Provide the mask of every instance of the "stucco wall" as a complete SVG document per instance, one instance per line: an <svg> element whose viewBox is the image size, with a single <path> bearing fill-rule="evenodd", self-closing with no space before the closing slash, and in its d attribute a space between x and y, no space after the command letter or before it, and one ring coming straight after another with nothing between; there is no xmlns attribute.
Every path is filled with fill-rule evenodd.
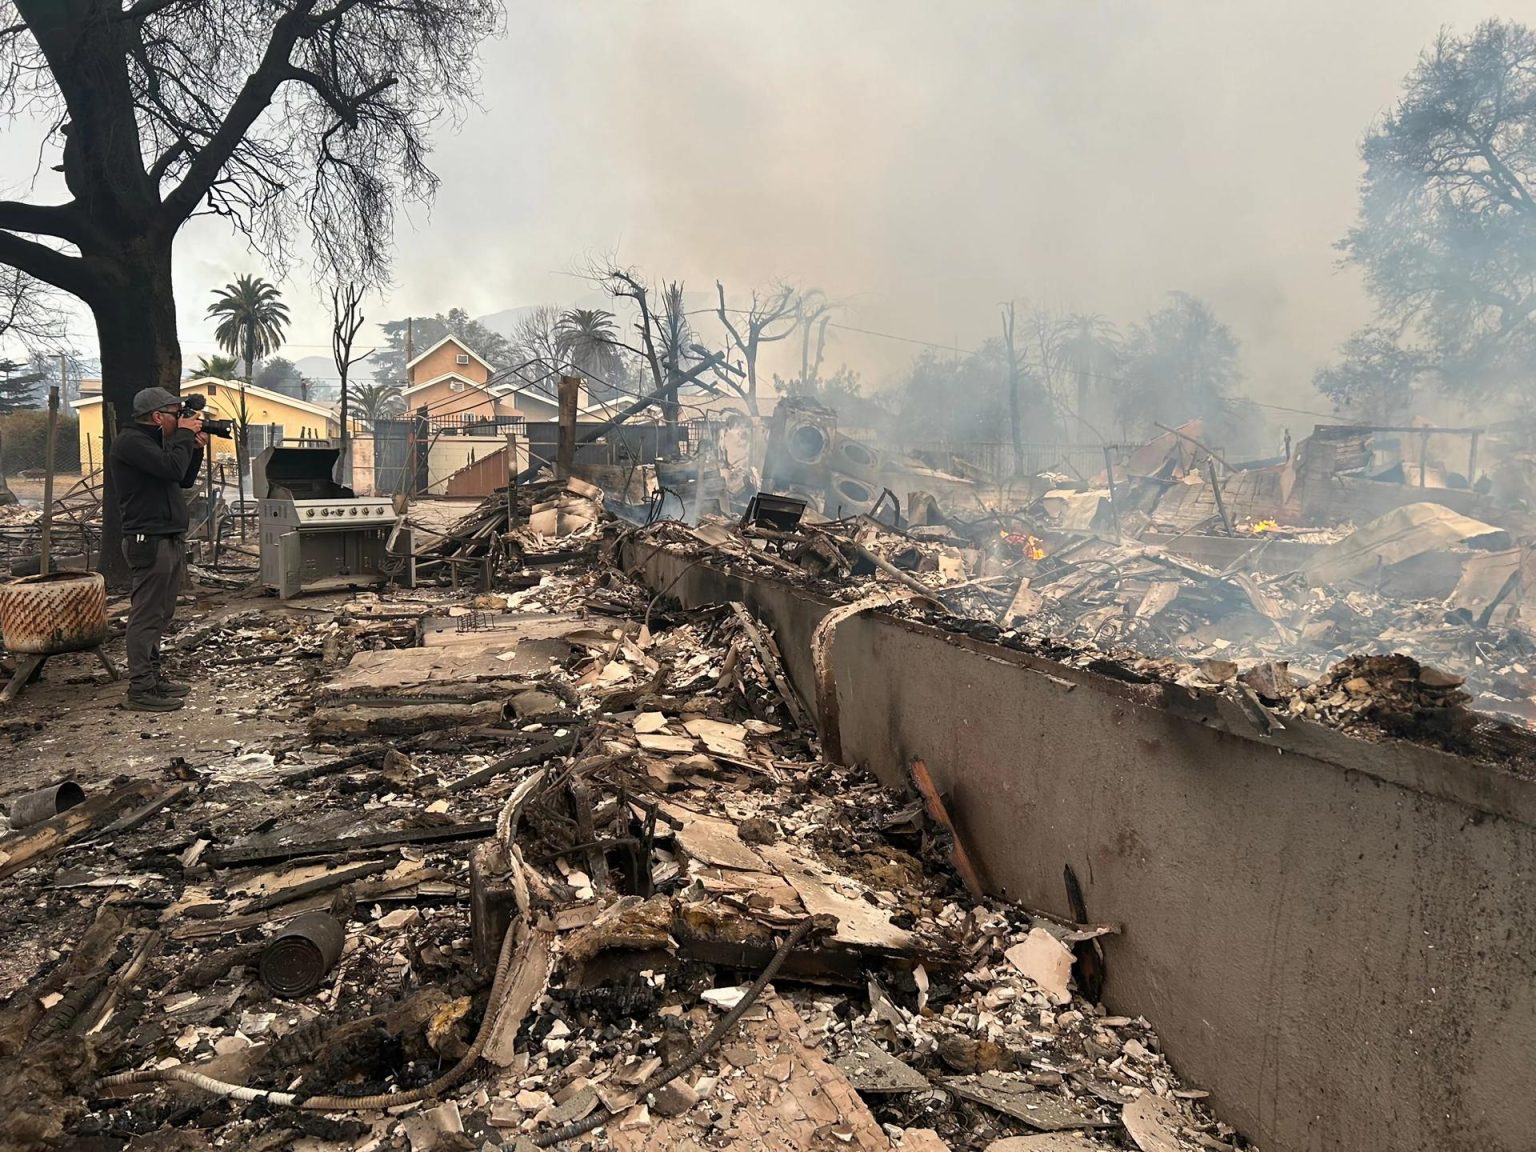
<svg viewBox="0 0 1536 1152"><path fill-rule="evenodd" d="M473 382L484 383L489 379L489 374L485 367L471 354L466 365L458 363L457 356L468 351L453 341L449 341L429 354L411 369L411 382L416 383L430 381L446 373L455 372Z"/></svg>
<svg viewBox="0 0 1536 1152"><path fill-rule="evenodd" d="M283 403L281 399L248 391L246 397L247 419L251 425L282 425L285 442L294 443L305 437L322 438L338 434L339 426L334 418ZM183 382L180 393L184 396L201 394L207 397L207 415L237 421L240 413L240 388L231 382L210 384ZM75 407L79 422L81 460L84 467L88 457L99 466L102 459L102 423L103 407L99 400ZM211 443L214 456L234 458L235 452L233 439L212 438Z"/></svg>
<svg viewBox="0 0 1536 1152"><path fill-rule="evenodd" d="M1124 926L1105 942L1110 1010L1143 1014L1154 1024L1176 1069L1206 1091L1216 1112L1269 1152L1513 1152L1536 1147L1536 917L1530 885L1536 862L1536 786L1498 770L1413 746L1372 744L1300 721L1261 739L1232 704L1174 688L1132 684L871 614L843 623L831 648L844 756L899 786L911 757L922 757L947 791L958 827L996 892L1065 915L1064 865L1071 863L1082 884L1090 917ZM652 584L691 605L742 598L774 628L801 695L811 697L809 635L827 603L775 580L744 580L639 543L629 550Z"/></svg>
<svg viewBox="0 0 1536 1152"><path fill-rule="evenodd" d="M432 417L441 417L473 413L490 419L497 414L496 400L482 389L464 383L458 391L453 390L451 381L443 380L410 393L405 398L409 410L413 412L425 406Z"/></svg>

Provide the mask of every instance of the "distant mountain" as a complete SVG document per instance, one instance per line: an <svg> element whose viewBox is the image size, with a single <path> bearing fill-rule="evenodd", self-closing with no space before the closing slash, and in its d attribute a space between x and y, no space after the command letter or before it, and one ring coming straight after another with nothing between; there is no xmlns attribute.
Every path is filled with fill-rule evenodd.
<svg viewBox="0 0 1536 1152"><path fill-rule="evenodd" d="M337 376L334 362L328 357L316 355L302 357L292 362L301 375L308 377L313 380L325 382L334 382Z"/></svg>
<svg viewBox="0 0 1536 1152"><path fill-rule="evenodd" d="M509 340L513 338L518 322L536 310L537 304L506 309L475 318L478 323Z"/></svg>
<svg viewBox="0 0 1536 1152"><path fill-rule="evenodd" d="M334 361L328 356L311 355L295 360L295 365L300 374L316 382L312 397L319 403L335 403L339 398L339 380ZM371 383L373 379L371 365L367 359L352 365L349 375L354 385Z"/></svg>

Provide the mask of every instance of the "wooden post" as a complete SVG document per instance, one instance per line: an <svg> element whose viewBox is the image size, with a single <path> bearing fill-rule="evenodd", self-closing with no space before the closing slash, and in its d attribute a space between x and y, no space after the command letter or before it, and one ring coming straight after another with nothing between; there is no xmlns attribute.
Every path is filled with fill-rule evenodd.
<svg viewBox="0 0 1536 1152"><path fill-rule="evenodd" d="M1103 445L1103 454L1110 497L1111 508L1117 539L1121 536L1121 529L1120 512L1115 487L1112 449L1107 445Z"/></svg>
<svg viewBox="0 0 1536 1152"><path fill-rule="evenodd" d="M1219 516L1228 535L1235 536L1233 523L1225 507L1220 486L1217 480L1214 460L1207 458L1207 476L1212 487L1214 500Z"/></svg>
<svg viewBox="0 0 1536 1152"><path fill-rule="evenodd" d="M247 395L244 384L240 385L238 416L235 430L237 434L234 445L238 495L238 514L237 521L241 542L246 540L245 513L245 462L249 452L249 433Z"/></svg>
<svg viewBox="0 0 1536 1152"><path fill-rule="evenodd" d="M1419 481L1418 485L1422 490L1426 485L1426 460L1430 434L1426 432L1421 436L1419 470Z"/></svg>
<svg viewBox="0 0 1536 1152"><path fill-rule="evenodd" d="M46 575L49 571L49 558L53 501L57 425L60 401L60 385L50 385L48 404L47 439L45 447L44 509L41 521L39 543L39 574ZM60 371L63 378L65 358L60 353Z"/></svg>
<svg viewBox="0 0 1536 1152"><path fill-rule="evenodd" d="M571 476L575 450L578 391L580 382L579 377L561 376L559 384L559 434L556 463L556 480L566 480Z"/></svg>
<svg viewBox="0 0 1536 1152"><path fill-rule="evenodd" d="M516 448L517 438L515 433L505 433L506 446L505 450L506 478L506 501L507 527L511 527L515 506L515 496L516 480L518 472L516 456Z"/></svg>
<svg viewBox="0 0 1536 1152"><path fill-rule="evenodd" d="M1475 431L1470 434L1470 442L1467 475L1467 481L1469 488L1475 485L1479 437L1480 433Z"/></svg>
<svg viewBox="0 0 1536 1152"><path fill-rule="evenodd" d="M210 436L204 466L206 511L209 548L207 562L210 568L217 564L217 539L215 523L215 494L213 482L213 438Z"/></svg>

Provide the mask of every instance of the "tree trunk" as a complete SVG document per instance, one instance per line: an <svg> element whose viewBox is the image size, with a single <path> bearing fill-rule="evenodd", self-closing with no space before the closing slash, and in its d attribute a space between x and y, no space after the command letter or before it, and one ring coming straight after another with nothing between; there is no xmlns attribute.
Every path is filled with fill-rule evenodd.
<svg viewBox="0 0 1536 1152"><path fill-rule="evenodd" d="M132 421L133 396L143 388L159 386L178 394L182 367L177 328L169 243L158 247L142 240L109 265L102 291L92 303L100 347L103 405L103 460L108 459L113 427L122 428ZM121 552L121 520L112 468L104 467L101 571L113 585L127 580L127 568Z"/></svg>
<svg viewBox="0 0 1536 1152"><path fill-rule="evenodd" d="M339 420L339 468L338 483L350 488L353 482L351 457L352 453L349 423L349 363L339 363L338 368L340 379ZM349 347L346 355L351 355Z"/></svg>
<svg viewBox="0 0 1536 1152"><path fill-rule="evenodd" d="M1023 428L1021 397L1021 380L1016 366L1010 366L1009 394L1011 439L1013 456L1012 475L1021 476L1024 463Z"/></svg>
<svg viewBox="0 0 1536 1152"><path fill-rule="evenodd" d="M665 436L666 443L664 455L667 460L679 459L679 440L680 390L678 373L675 368L668 368L666 399L664 404Z"/></svg>

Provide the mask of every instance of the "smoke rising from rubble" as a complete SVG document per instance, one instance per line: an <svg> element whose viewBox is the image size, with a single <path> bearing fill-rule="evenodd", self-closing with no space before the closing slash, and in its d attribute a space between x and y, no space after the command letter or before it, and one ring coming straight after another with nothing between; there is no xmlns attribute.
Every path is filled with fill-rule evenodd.
<svg viewBox="0 0 1536 1152"><path fill-rule="evenodd" d="M561 275L586 252L615 250L624 261L706 292L717 277L737 292L783 275L849 303L849 324L970 348L997 332L997 302L1006 298L1105 314L1124 326L1162 304L1172 288L1202 296L1238 334L1252 394L1278 403L1326 410L1307 385L1313 371L1371 310L1354 271L1338 271L1333 247L1355 213L1360 139L1442 23L1468 29L1487 9L1467 2L1337 6L1309 0L1298 10L1202 4L1165 8L1103 4L982 4L943 8L911 3L782 4L771 11L689 2L654 7L583 3L516 10L508 39L486 49L486 115L440 143L436 163L445 183L429 228L402 239L400 304L439 307L445 274L463 283L465 253L503 252L478 268L471 290L484 310L578 295L585 287ZM848 361L875 384L909 362L913 347L836 331L828 365ZM507 223L486 226L490 205Z"/></svg>

